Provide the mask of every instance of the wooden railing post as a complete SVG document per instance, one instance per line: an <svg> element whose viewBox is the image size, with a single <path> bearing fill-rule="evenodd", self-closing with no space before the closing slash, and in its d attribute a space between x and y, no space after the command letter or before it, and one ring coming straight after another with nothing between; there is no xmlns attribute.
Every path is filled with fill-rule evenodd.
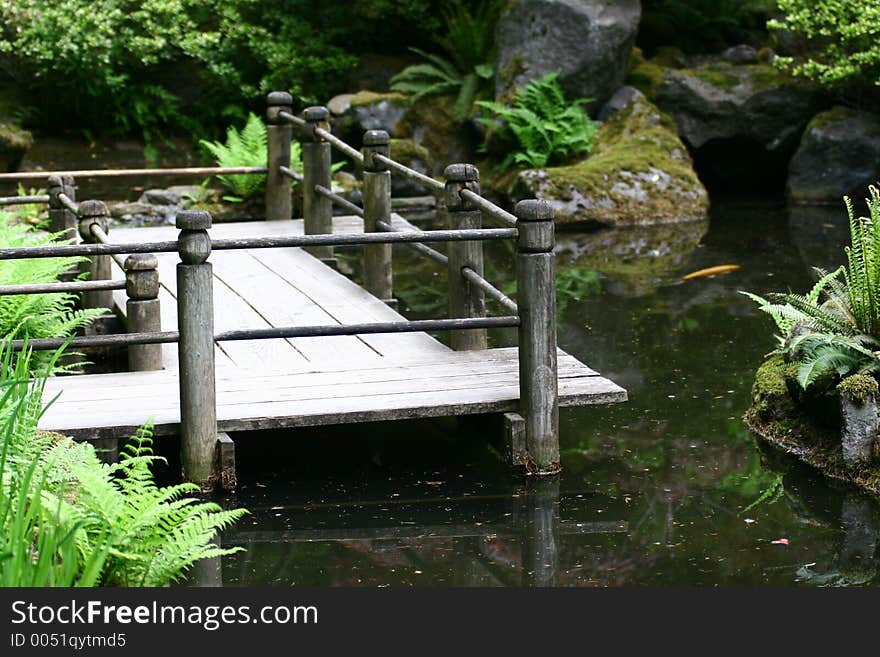
<svg viewBox="0 0 880 657"><path fill-rule="evenodd" d="M364 157L363 188L364 232L382 232L376 222L391 224L391 175L387 166L372 160L374 152L390 158L390 139L387 131L371 130L364 133L362 150ZM393 294L392 246L388 244L364 245L364 281L366 289L376 297L390 305L395 305Z"/></svg>
<svg viewBox="0 0 880 657"><path fill-rule="evenodd" d="M79 206L79 223L78 227L80 238L86 243L99 243L92 231L92 226L99 226L106 234L109 230L108 226L109 212L104 202L91 200L82 202ZM89 280L95 281L111 279L111 256L105 255L98 255L83 263L81 270L89 272ZM82 297L82 307L87 308L104 308L111 309L113 305L113 290L86 291Z"/></svg>
<svg viewBox="0 0 880 657"><path fill-rule="evenodd" d="M303 169L303 202L305 234L332 234L332 201L314 190L317 184L331 190L331 145L314 134L315 127L330 131L329 110L323 106L305 108L303 116L307 123L301 130ZM320 246L307 249L311 254L330 264L335 264L332 246Z"/></svg>
<svg viewBox="0 0 880 657"><path fill-rule="evenodd" d="M49 230L54 233L62 233L61 239L75 239L77 235L77 217L60 202L59 195L63 193L72 200L75 200L74 180L72 176L49 176L48 181L49 209Z"/></svg>
<svg viewBox="0 0 880 657"><path fill-rule="evenodd" d="M463 277L462 272L463 267L469 267L482 276L484 272L483 247L480 241L448 242L449 317L485 317L486 313L484 291ZM481 229L482 215L480 209L474 209L470 203L461 198L460 193L465 188L480 193L479 170L471 164L453 164L446 167L444 174L446 180L445 195L448 229ZM485 329L452 330L451 343L454 350L481 350L487 348L487 334Z"/></svg>
<svg viewBox="0 0 880 657"><path fill-rule="evenodd" d="M557 342L556 327L556 298L553 212L551 206L544 201L526 200L518 203L515 209L519 234L516 266L518 293L517 299L521 323L519 329L519 361L520 411L525 421L526 453L522 456L528 474L556 474L559 470Z"/></svg>
<svg viewBox="0 0 880 657"><path fill-rule="evenodd" d="M286 92L272 92L267 95L267 139L268 145L266 189L266 220L283 220L292 219L291 179L280 171L281 166L290 167L291 154L292 124L279 118L279 112L292 113L292 96Z"/></svg>
<svg viewBox="0 0 880 657"><path fill-rule="evenodd" d="M160 314L158 260L154 254L132 254L124 261L127 297L126 314L129 333L155 332L161 331L161 318ZM130 371L151 371L163 369L162 344L150 344L148 345L129 345L128 350L128 363Z"/></svg>
<svg viewBox="0 0 880 657"><path fill-rule="evenodd" d="M179 337L178 347L179 361L181 460L185 480L198 484L205 490L213 489L214 458L217 439L215 362L214 341L213 282L212 265L207 261L211 251L211 241L208 231L212 224L212 216L206 211L183 211L176 215L176 226L181 230L178 240L178 250L181 261L177 266L178 323Z"/></svg>

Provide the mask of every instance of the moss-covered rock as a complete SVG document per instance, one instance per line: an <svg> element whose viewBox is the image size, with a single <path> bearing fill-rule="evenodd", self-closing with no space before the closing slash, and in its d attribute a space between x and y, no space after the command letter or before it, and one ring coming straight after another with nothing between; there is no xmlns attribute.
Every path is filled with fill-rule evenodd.
<svg viewBox="0 0 880 657"><path fill-rule="evenodd" d="M357 146L361 144L363 133L368 130L385 130L391 133L397 128L398 124L411 105L409 97L399 93L362 90L354 94L346 94L342 97L338 96L333 99L334 110L333 131L347 142Z"/></svg>
<svg viewBox="0 0 880 657"><path fill-rule="evenodd" d="M791 392L791 386L796 385L795 378L796 366L785 362L782 355L777 354L765 361L757 370L752 388L752 408L763 420L786 421L798 415Z"/></svg>
<svg viewBox="0 0 880 657"><path fill-rule="evenodd" d="M851 401L864 404L869 397L878 397L878 383L876 379L868 375L862 374L856 374L846 378L838 384L837 389L841 394Z"/></svg>
<svg viewBox="0 0 880 657"><path fill-rule="evenodd" d="M390 143L390 154L394 160L424 174L432 174L435 168L435 163L432 153L426 148L418 144L413 139L392 139ZM392 175L392 195L399 196L411 196L425 193L424 187L404 177Z"/></svg>
<svg viewBox="0 0 880 657"><path fill-rule="evenodd" d="M548 201L555 207L557 223L598 222L611 225L654 224L699 220L705 218L709 205L706 191L696 174L686 148L676 135L671 121L644 97L638 96L602 125L596 136L594 148L589 157L572 165L522 171L517 175L510 191L515 198L537 197Z"/></svg>
<svg viewBox="0 0 880 657"><path fill-rule="evenodd" d="M441 175L447 164L463 162L474 162L479 141L478 136L470 123L461 123L454 118L454 97L437 95L425 97L410 105L391 133L395 138L412 140L415 144L427 150L433 157L431 175Z"/></svg>

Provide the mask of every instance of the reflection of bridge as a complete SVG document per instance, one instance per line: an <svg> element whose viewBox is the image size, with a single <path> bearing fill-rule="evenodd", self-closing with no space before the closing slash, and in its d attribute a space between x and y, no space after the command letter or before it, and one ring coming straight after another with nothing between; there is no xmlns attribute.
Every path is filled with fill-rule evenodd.
<svg viewBox="0 0 880 657"><path fill-rule="evenodd" d="M492 503L480 516L482 521L442 523L435 517L449 514L432 512L431 506L450 504L445 498L426 498L405 503L382 500L381 507L395 506L394 516L400 515L400 506L409 505L414 516L434 518L426 522L368 527L356 521L341 528L338 518L353 507L361 507L363 503L332 505L326 520L332 524L335 516L337 526L294 530L229 530L222 535L222 543L224 547L243 546L248 552L243 558L247 563L265 562L267 552L275 555L286 563L310 544L321 543L366 556L369 560L389 558L402 567L409 563L415 568L430 568L431 564L413 554L421 548L430 551L432 546L446 546L454 551L456 585L496 585L555 586L560 584L560 576L567 567L560 554L564 540L589 535L627 535L629 530L627 521L564 521L560 519L560 486L558 477L532 479L512 497L505 495L479 498L482 503ZM190 582L195 585L220 586L224 581L222 561L218 558L197 564ZM472 498L464 498L457 501L475 503ZM509 513L502 513L494 504L499 504ZM491 545L496 546L501 552L492 551ZM255 584L249 580L238 584Z"/></svg>
<svg viewBox="0 0 880 657"><path fill-rule="evenodd" d="M181 433L184 475L205 486L234 482L231 440L218 432L482 413L504 413L513 457L533 473L551 473L559 470L558 406L625 401L626 391L557 348L553 219L547 204L524 200L513 215L480 196L478 169L465 163L448 166L442 183L391 159L387 133L367 131L361 152L330 134L325 108L307 108L301 118L291 114L289 94L269 94L269 156L266 169L193 169L193 175L267 173L266 222L213 225L208 212L179 212L176 227L115 230L109 237L106 205L96 201L75 202L73 179L65 175L50 177L49 203L53 229L81 235L84 244L0 250L0 259L85 255L91 281L0 289L2 294L84 290L84 306L113 308L126 321L128 334L77 337L72 347L128 347L131 372L52 379L47 393L63 393L42 419L41 427L79 436L116 440L152 417L158 433ZM406 245L448 270L450 319L408 321L394 310L391 245ZM421 231L391 212L390 172L414 179L444 197L448 230ZM483 277L483 240L516 239L518 298L514 302ZM332 190L330 147L338 149L363 169L363 209ZM335 271L334 246L363 245L364 288ZM517 327L518 348L487 350L487 328ZM303 189L304 221L291 221L291 184L296 180ZM302 142L303 174L291 170L290 145L295 127ZM32 348L57 349L63 339L31 340ZM436 330L451 331L452 350L427 333ZM487 299L506 313L487 317ZM503 228L481 228L484 216L501 223ZM333 217L334 203L349 215ZM445 254L427 244L447 244ZM114 262L124 278L114 278Z"/></svg>

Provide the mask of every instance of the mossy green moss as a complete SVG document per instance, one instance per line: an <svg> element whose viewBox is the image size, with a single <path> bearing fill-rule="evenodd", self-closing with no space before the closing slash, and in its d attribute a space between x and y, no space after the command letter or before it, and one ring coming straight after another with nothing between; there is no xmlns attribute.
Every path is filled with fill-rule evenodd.
<svg viewBox="0 0 880 657"><path fill-rule="evenodd" d="M740 87L752 93L782 86L791 82L791 78L771 65L762 63L745 65L735 65L724 61L708 63L693 69L683 69L675 74L694 77L705 83L729 93Z"/></svg>
<svg viewBox="0 0 880 657"><path fill-rule="evenodd" d="M351 107L367 106L379 103L383 101L387 101L406 106L410 105L411 101L409 97L401 93L393 92L377 92L365 90L361 90L354 95L350 102Z"/></svg>
<svg viewBox="0 0 880 657"><path fill-rule="evenodd" d="M852 401L863 405L869 397L877 397L878 393L878 383L876 379L871 376L863 374L856 374L843 379L837 386L837 390L843 395Z"/></svg>
<svg viewBox="0 0 880 657"><path fill-rule="evenodd" d="M558 222L590 220L617 225L667 223L705 218L708 208L708 196L693 168L688 152L678 137L671 119L645 100L637 100L616 114L600 128L596 136L593 152L588 158L573 165L547 168L536 185L528 180L531 175L527 171L517 179L516 196L538 191L541 198L563 201L557 208ZM571 209L565 209L565 202L570 203Z"/></svg>
<svg viewBox="0 0 880 657"><path fill-rule="evenodd" d="M472 140L468 127L456 120L454 110L455 97L446 95L422 97L417 103L412 104L395 127L391 135L396 138L412 139L431 154L436 165L433 174L438 175L445 165L455 162L464 162L473 161L476 145Z"/></svg>
<svg viewBox="0 0 880 657"><path fill-rule="evenodd" d="M391 139L390 144L391 158L408 166L412 166L412 162L419 161L423 163L428 171L432 171L434 162L430 151L426 148L418 144L413 139Z"/></svg>
<svg viewBox="0 0 880 657"><path fill-rule="evenodd" d="M629 62L626 83L640 90L649 100L656 101L661 87L665 79L666 74L669 69L653 61L646 60L639 48L633 48Z"/></svg>
<svg viewBox="0 0 880 657"><path fill-rule="evenodd" d="M766 360L757 370L752 388L752 399L753 409L762 417L782 420L797 415L791 393L791 386L796 376L796 365L785 363L782 355L777 354Z"/></svg>

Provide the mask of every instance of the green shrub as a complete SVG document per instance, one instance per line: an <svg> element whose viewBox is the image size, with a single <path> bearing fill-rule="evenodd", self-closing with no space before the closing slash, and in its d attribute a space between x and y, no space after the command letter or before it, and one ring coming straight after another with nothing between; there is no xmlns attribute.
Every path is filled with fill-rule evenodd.
<svg viewBox="0 0 880 657"><path fill-rule="evenodd" d="M392 78L391 90L414 94L414 100L426 95L435 95L447 94L455 96L454 113L456 120L463 121L469 116L476 96L488 88L487 82L493 79L492 62L494 58L494 30L502 5L498 0L480 3L473 12L460 0L448 4L444 11L446 36L435 39L447 58L415 48L410 49L424 58L426 62L408 67Z"/></svg>
<svg viewBox="0 0 880 657"><path fill-rule="evenodd" d="M15 358L5 346L0 346L0 545L0 584L7 586L163 586L180 579L191 565L200 559L219 556L237 551L217 548L211 543L215 534L242 516L245 510L222 511L218 505L185 497L200 490L193 484L157 487L149 468L159 458L152 455L149 428L142 428L126 449L119 464L111 465L100 463L90 443L76 443L60 436L36 430L42 407L43 378L29 381L29 373L33 368L28 351Z"/></svg>
<svg viewBox="0 0 880 657"><path fill-rule="evenodd" d="M793 57L778 57L773 61L777 65L788 68L795 74L814 80L826 85L836 85L848 82L861 81L871 85L880 85L880 2L873 0L854 2L850 0L822 0L819 4L813 0L778 0L779 8L785 15L783 20L771 20L767 26L773 30L787 30L805 39L804 52Z"/></svg>
<svg viewBox="0 0 880 657"><path fill-rule="evenodd" d="M870 217L856 218L851 200L845 199L849 217L851 245L846 248L847 265L829 274L818 268L819 280L808 294L780 293L770 295L769 300L748 293L744 293L758 303L762 311L771 315L778 329L779 350L798 363L797 379L805 389L818 381L828 381L854 374L875 373L880 371L880 260L880 192L872 186L867 201Z"/></svg>
<svg viewBox="0 0 880 657"><path fill-rule="evenodd" d="M584 155L590 152L598 125L589 118L582 106L591 99L566 100L558 81L559 72L555 71L530 82L517 92L511 108L498 102L480 101L477 106L488 110L504 123L500 134L502 141L514 142L511 151L499 166L502 171L512 164L533 168L538 168L563 162L579 155ZM491 130L497 128L497 119L480 119Z"/></svg>
<svg viewBox="0 0 880 657"><path fill-rule="evenodd" d="M105 313L100 309L76 309L76 295L69 293L51 294L8 295L0 296L0 340L28 339L71 336L79 329ZM42 258L38 259L0 260L0 285L34 284L55 282L79 262L82 258ZM27 247L56 244L57 235L35 232L31 226L10 224L8 215L0 215L0 247ZM31 361L35 366L42 369L51 357L47 352L37 352Z"/></svg>

